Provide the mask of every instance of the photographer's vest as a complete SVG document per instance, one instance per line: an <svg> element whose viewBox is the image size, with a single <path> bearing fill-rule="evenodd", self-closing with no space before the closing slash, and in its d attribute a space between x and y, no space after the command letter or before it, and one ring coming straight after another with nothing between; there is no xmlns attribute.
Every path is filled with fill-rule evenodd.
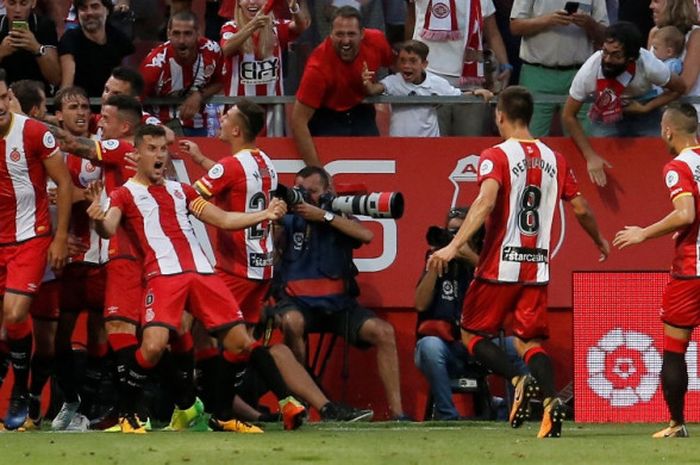
<svg viewBox="0 0 700 465"><path fill-rule="evenodd" d="M453 260L449 265L448 272L436 280L433 298L426 311L418 312L416 331L418 339L424 336L431 335L451 340L444 335L450 333L453 339L459 339L459 322L467 289L473 278L473 268L457 262Z"/></svg>
<svg viewBox="0 0 700 465"><path fill-rule="evenodd" d="M352 274L352 250L354 241L325 223L308 222L299 216L288 214L283 219L287 242L280 267L280 275L284 291L286 295L311 307L318 307L330 310L340 310L354 303L354 297L348 292Z"/></svg>

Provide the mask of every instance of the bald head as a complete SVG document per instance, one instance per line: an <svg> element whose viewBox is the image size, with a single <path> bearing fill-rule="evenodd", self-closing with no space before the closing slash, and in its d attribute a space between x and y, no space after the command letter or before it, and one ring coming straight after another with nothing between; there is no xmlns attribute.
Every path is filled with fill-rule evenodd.
<svg viewBox="0 0 700 465"><path fill-rule="evenodd" d="M693 105L686 103L680 103L676 102L668 107L665 111L662 120L662 125L666 125L672 129L675 133L684 135L693 136L697 133L698 127L698 117L697 112Z"/></svg>

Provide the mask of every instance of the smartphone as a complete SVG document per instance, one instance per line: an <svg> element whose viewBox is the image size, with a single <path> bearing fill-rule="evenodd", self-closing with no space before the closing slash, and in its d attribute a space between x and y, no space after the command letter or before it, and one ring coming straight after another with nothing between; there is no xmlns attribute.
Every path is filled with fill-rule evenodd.
<svg viewBox="0 0 700 465"><path fill-rule="evenodd" d="M566 10L569 15L571 15L577 12L579 8L580 3L578 2L574 2L568 1L570 2L566 2L564 9Z"/></svg>
<svg viewBox="0 0 700 465"><path fill-rule="evenodd" d="M29 25L27 21L13 20L11 24L13 30L23 30L28 31L29 29Z"/></svg>

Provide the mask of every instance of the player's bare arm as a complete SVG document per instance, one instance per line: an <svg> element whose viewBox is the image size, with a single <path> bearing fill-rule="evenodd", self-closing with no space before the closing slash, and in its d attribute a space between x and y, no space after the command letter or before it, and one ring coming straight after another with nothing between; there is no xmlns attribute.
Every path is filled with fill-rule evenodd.
<svg viewBox="0 0 700 465"><path fill-rule="evenodd" d="M266 209L256 212L232 212L226 211L207 201L203 198L199 197L191 202L188 206L189 211L197 218L202 221L215 227L226 230L238 230L247 228L258 224L264 221L275 221L285 215L287 210L286 204L282 199L273 198Z"/></svg>
<svg viewBox="0 0 700 465"><path fill-rule="evenodd" d="M568 97L562 113L562 120L564 125L582 154L587 163L587 168L591 182L599 186L604 187L607 183L606 175L604 168L612 168L611 164L597 153L595 151L590 144L577 117L583 103L571 97Z"/></svg>
<svg viewBox="0 0 700 465"><path fill-rule="evenodd" d="M575 215L579 223L596 245L601 253L599 259L599 263L605 260L609 254L610 250L610 246L607 240L602 235L600 231L595 217L586 200L582 195L579 195L570 201L572 207Z"/></svg>
<svg viewBox="0 0 700 465"><path fill-rule="evenodd" d="M47 125L48 128L56 138L59 144L59 147L65 152L93 161L98 160L98 155L97 142L90 138L74 136L64 129L51 125Z"/></svg>
<svg viewBox="0 0 700 465"><path fill-rule="evenodd" d="M661 220L644 228L637 226L627 226L622 230L617 232L612 244L620 249L643 242L646 240L659 237L679 230L693 223L695 219L695 202L693 196L687 193L679 195L673 199L674 210Z"/></svg>
<svg viewBox="0 0 700 465"><path fill-rule="evenodd" d="M201 150L197 144L191 141L187 140L180 140L179 143L179 147L181 152L189 156L192 160L192 161L200 166L207 172L211 167L215 165L214 161L206 157L201 151Z"/></svg>
<svg viewBox="0 0 700 465"><path fill-rule="evenodd" d="M61 269L65 264L68 257L68 233L73 196L73 184L69 173L62 156L57 149L51 156L42 161L47 174L57 184L56 203L58 212L57 215L57 222L53 240L48 251L48 262L53 269Z"/></svg>
<svg viewBox="0 0 700 465"><path fill-rule="evenodd" d="M90 219L94 221L95 230L100 237L107 239L113 236L116 232L122 217L122 213L120 209L115 207L111 207L106 211L102 208L100 200L103 187L101 181L95 181L88 186L85 193L85 197L91 202L87 209L87 213Z"/></svg>
<svg viewBox="0 0 700 465"><path fill-rule="evenodd" d="M447 270L449 262L456 257L459 251L483 225L486 219L495 207L498 192L500 188L500 184L493 179L487 179L482 182L479 193L469 210L465 219L457 233L450 243L445 247L436 251L429 259L426 268L435 272L442 276Z"/></svg>

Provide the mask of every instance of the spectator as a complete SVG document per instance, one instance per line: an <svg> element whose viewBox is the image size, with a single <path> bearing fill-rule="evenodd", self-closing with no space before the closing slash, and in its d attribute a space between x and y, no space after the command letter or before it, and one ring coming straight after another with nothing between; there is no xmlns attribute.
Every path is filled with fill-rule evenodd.
<svg viewBox="0 0 700 465"><path fill-rule="evenodd" d="M21 112L25 115L38 120L43 121L47 113L46 98L43 83L38 81L28 80L22 80L14 82L10 87L21 108Z"/></svg>
<svg viewBox="0 0 700 465"><path fill-rule="evenodd" d="M15 0L8 0L6 4L7 14L0 17L0 64L7 72L8 84L24 79L29 79L43 82L48 89L61 83L61 70L56 49L58 42L55 25L51 19L37 14L33 10L34 2Z"/></svg>
<svg viewBox="0 0 700 465"><path fill-rule="evenodd" d="M664 26L658 30L651 41L651 45L650 49L656 58L664 62L672 73L680 75L683 68L683 63L681 57L684 50L685 38L682 32L674 26Z"/></svg>
<svg viewBox="0 0 700 465"><path fill-rule="evenodd" d="M199 34L197 16L188 10L171 15L167 28L169 40L151 50L141 64L140 69L145 81L144 97L179 97L184 99L180 105L154 107L154 114L178 135L195 136L207 136L206 118L202 112L204 102L222 89L220 81L222 62L221 49L217 43L207 39Z"/></svg>
<svg viewBox="0 0 700 465"><path fill-rule="evenodd" d="M683 61L683 69L681 77L686 87L687 95L692 96L700 96L700 29L697 10L692 0L653 0L650 6L655 26L650 33L650 46L656 30L661 27L671 25L679 29L685 36L685 46L681 57ZM695 103L695 108L700 114L700 104Z"/></svg>
<svg viewBox="0 0 700 465"><path fill-rule="evenodd" d="M368 70L363 71L363 83L369 95L377 95L383 93L394 96L437 95L462 95L462 91L451 85L443 78L426 71L428 64L427 58L429 50L427 45L419 41L411 40L399 45L398 64L398 73L388 76L378 83L373 82L374 73ZM390 125L390 135L396 137L440 137L437 113L433 105L392 105ZM486 89L476 89L468 93L479 94L487 101L494 95Z"/></svg>
<svg viewBox="0 0 700 465"><path fill-rule="evenodd" d="M570 13L563 9L564 4L563 0L515 0L511 14L511 33L522 36L520 51L520 57L523 63L520 76L520 84L532 92L566 96L577 71L601 42L605 27L608 23L605 0L590 0L579 3L578 10ZM553 117L561 105L550 103L535 103L535 110L530 127L532 133L536 138L550 134Z"/></svg>
<svg viewBox="0 0 700 465"><path fill-rule="evenodd" d="M605 166L612 166L593 150L577 117L585 99L593 94L595 99L588 114L593 123L592 134L600 136L634 137L658 135L660 116L658 109L684 93L686 87L679 76L671 73L667 67L650 52L641 48L644 40L635 25L625 22L620 22L607 28L602 49L591 56L575 75L563 112L563 122L587 162L589 175L592 182L600 186L606 186ZM637 98L646 96L655 84L668 91L650 100L641 102Z"/></svg>
<svg viewBox="0 0 700 465"><path fill-rule="evenodd" d="M265 10L265 0L240 0L235 10L235 19L226 23L221 30L221 47L224 58L222 73L223 77L224 91L225 96L275 96L284 95L283 84L283 70L282 57L290 42L294 41L310 24L307 14L296 0L289 0L289 10L294 20L276 20L274 14ZM267 112L267 127L270 128L272 112Z"/></svg>
<svg viewBox="0 0 700 465"><path fill-rule="evenodd" d="M396 419L406 419L402 410L397 350L393 327L357 302L356 297L359 293L353 275L352 249L372 240L373 233L354 220L331 212L326 201L330 186L330 177L322 168L308 166L297 173L295 185L305 191L305 201L291 207L292 213L283 217L280 247L282 258L279 271L281 294L276 311L281 317L281 325L286 344L290 347L300 362L306 361L305 334L329 331L346 338L347 343L360 347L376 346L377 350L377 362L379 375L384 385L391 414Z"/></svg>
<svg viewBox="0 0 700 465"><path fill-rule="evenodd" d="M413 0L415 21L413 28L413 39L425 42L430 48L428 71L444 78L453 86L471 90L486 86L483 43L484 39L500 64L497 78L500 83L498 87L504 87L508 83L512 69L495 18L495 7L492 0L458 0L454 2L455 8L450 8L451 3L444 0ZM443 105L438 108L438 114L441 134L452 136L482 135L487 118L488 108L463 105ZM444 6L450 17L440 17L431 13Z"/></svg>
<svg viewBox="0 0 700 465"><path fill-rule="evenodd" d="M75 0L74 4L78 11L78 17L80 28L71 29L65 32L59 43L59 51L62 76L61 87L77 85L85 89L90 97L100 97L105 83L113 68L119 65L125 57L135 52L134 46L126 36L107 22L108 16L111 12L113 7L111 0Z"/></svg>
<svg viewBox="0 0 700 465"><path fill-rule="evenodd" d="M354 8L345 6L337 9L333 17L331 35L316 48L308 60L296 98L292 115L292 128L298 151L307 165L320 167L321 163L311 136L379 136L376 124L374 106L361 103L366 95L362 80L363 67L373 70L392 65L393 54L384 34L377 30L361 28L360 12Z"/></svg>
<svg viewBox="0 0 700 465"><path fill-rule="evenodd" d="M424 271L416 288L415 297L415 307L418 312L417 339L415 354L415 364L428 380L434 402L434 420L459 420L460 416L453 402L449 379L464 374L465 364L470 358L465 346L461 343L459 321L466 291L472 280L484 232L483 228L468 245L463 246L457 258L449 264L447 272L441 276L433 271ZM467 208L453 208L448 212L446 228L432 231L439 233L429 238L430 248L426 257L453 237L463 222L468 210ZM513 337L505 339L507 353L512 363L518 367L518 374L524 374L528 370L518 356L513 343Z"/></svg>

